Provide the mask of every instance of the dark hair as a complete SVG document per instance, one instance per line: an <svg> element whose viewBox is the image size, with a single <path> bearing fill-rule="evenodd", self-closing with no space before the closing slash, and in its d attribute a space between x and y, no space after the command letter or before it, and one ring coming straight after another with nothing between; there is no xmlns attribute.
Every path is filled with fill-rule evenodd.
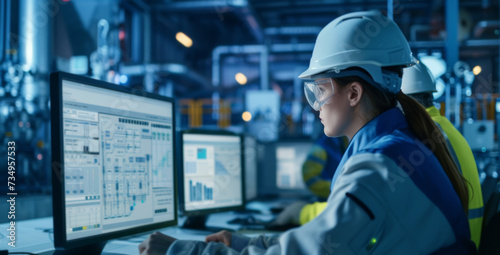
<svg viewBox="0 0 500 255"><path fill-rule="evenodd" d="M426 93L422 93L408 94L407 95L415 100L426 108L433 106L433 98L432 93L430 93L424 92Z"/></svg>
<svg viewBox="0 0 500 255"><path fill-rule="evenodd" d="M452 184L461 201L463 209L468 216L468 209L469 199L468 195L467 182L458 169L451 155L440 130L426 111L422 105L410 97L401 92L397 93L397 95L386 93L376 88L368 82L357 76L352 77L332 78L341 86L346 86L354 82L358 82L363 86L363 90L374 105L372 108L376 116L396 106L399 101L404 113L410 129L416 137L432 151L441 164L445 172ZM394 72L394 67L389 69ZM403 73L398 71L399 74Z"/></svg>

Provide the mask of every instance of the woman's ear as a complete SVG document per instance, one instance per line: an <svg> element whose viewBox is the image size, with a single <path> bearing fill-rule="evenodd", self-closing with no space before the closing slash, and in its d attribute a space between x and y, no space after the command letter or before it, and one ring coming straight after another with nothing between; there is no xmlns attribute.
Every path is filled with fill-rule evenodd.
<svg viewBox="0 0 500 255"><path fill-rule="evenodd" d="M349 102L351 107L353 107L359 104L361 100L363 93L363 86L358 82L352 82L348 87L348 94L347 92Z"/></svg>

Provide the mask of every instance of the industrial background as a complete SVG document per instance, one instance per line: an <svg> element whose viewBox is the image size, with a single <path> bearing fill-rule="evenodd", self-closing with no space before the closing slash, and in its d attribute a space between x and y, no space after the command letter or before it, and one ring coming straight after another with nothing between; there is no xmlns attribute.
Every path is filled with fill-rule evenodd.
<svg viewBox="0 0 500 255"><path fill-rule="evenodd" d="M61 70L176 98L178 130L199 127L214 127L252 134L262 147L279 140L309 138L317 133L316 115L303 96L303 84L296 76L308 67L315 39L321 28L340 15L354 11L378 10L394 20L405 34L414 54L429 66L437 80L439 91L434 95L442 111L465 136L474 152L482 181L488 176L498 178L498 141L500 130L499 0L290 0L216 0L212 1L138 0L1 0L0 5L0 137L2 144L0 155L7 155L7 141L15 141L17 154L16 189L18 193L19 220L51 215L51 182L49 73ZM0 162L3 170L7 164L7 158L2 156ZM0 189L4 195L8 187L5 183ZM1 217L0 222L7 222L7 217ZM7 176L7 171L2 171L1 176Z"/></svg>

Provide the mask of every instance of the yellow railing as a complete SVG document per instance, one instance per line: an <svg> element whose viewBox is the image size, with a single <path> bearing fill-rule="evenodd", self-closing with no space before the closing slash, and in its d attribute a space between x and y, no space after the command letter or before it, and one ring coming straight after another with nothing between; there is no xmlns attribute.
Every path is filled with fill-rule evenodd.
<svg viewBox="0 0 500 255"><path fill-rule="evenodd" d="M203 126L203 114L210 114L214 112L213 106L215 102L211 99L184 99L179 101L180 113L188 115L188 124L190 128L194 128ZM221 129L231 125L231 100L227 99L218 99L218 115L219 113L218 121L218 125Z"/></svg>

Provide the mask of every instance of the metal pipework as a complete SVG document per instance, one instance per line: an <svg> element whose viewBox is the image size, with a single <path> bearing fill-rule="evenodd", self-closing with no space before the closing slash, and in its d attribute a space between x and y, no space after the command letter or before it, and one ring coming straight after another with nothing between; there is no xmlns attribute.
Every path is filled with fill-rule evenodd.
<svg viewBox="0 0 500 255"><path fill-rule="evenodd" d="M52 30L52 18L55 13L53 13L48 0L21 0L19 3L19 48L18 53L19 59L19 63L24 73L24 77L21 82L21 94L24 100L31 102L37 99L38 103L35 107L40 111L46 111L49 93L47 76L51 70L51 55L52 57L50 42ZM31 114L35 111L30 111Z"/></svg>
<svg viewBox="0 0 500 255"><path fill-rule="evenodd" d="M23 65L23 70L35 73L41 73L48 74L50 71L50 55L51 57L50 37L52 25L52 15L56 15L48 8L49 4L49 0L19 0L19 25L19 64Z"/></svg>
<svg viewBox="0 0 500 255"><path fill-rule="evenodd" d="M213 50L212 57L212 82L214 87L218 87L220 84L220 78L221 74L220 71L221 59L221 55L226 54L260 54L260 65L261 87L262 90L268 90L269 86L268 71L268 50L266 46L262 45L244 45L242 46L221 46L217 47Z"/></svg>
<svg viewBox="0 0 500 255"><path fill-rule="evenodd" d="M260 54L261 90L269 90L268 65L268 57L270 53L297 52L312 52L314 45L313 43L293 43L291 44L272 44L269 48L264 45L245 45L239 46L235 45L231 46L220 46L215 48L212 53L212 83L214 87L218 87L221 81L220 78L221 74L220 70L221 60L221 55L226 54ZM273 31L273 33L277 31Z"/></svg>

